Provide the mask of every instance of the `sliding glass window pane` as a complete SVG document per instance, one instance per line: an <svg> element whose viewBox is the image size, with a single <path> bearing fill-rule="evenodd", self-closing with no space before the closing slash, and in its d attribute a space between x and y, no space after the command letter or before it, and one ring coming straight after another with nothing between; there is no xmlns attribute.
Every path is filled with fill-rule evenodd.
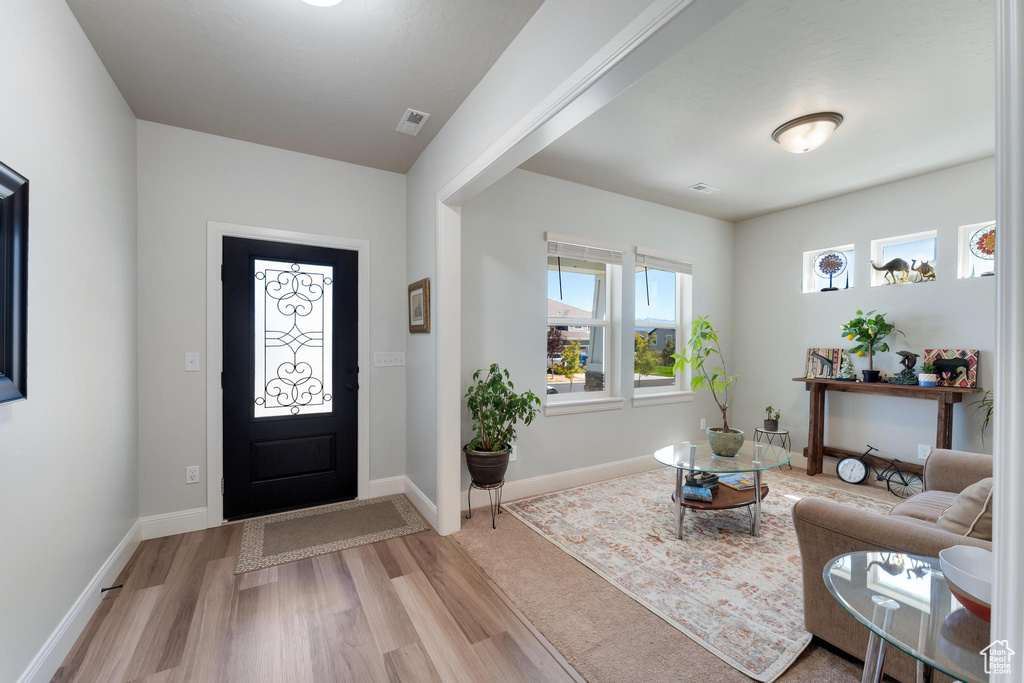
<svg viewBox="0 0 1024 683"><path fill-rule="evenodd" d="M332 353L333 291L333 267L268 260L255 260L253 277L255 309L254 341L255 375L254 418L331 413L333 363Z"/></svg>
<svg viewBox="0 0 1024 683"><path fill-rule="evenodd" d="M670 387L676 383L672 370L675 360L671 356L676 353L677 329L672 327L643 327L637 326L634 335L634 387L640 388Z"/></svg>
<svg viewBox="0 0 1024 683"><path fill-rule="evenodd" d="M605 328L596 326L548 325L547 332L547 391L548 395L559 394L579 393L605 390Z"/></svg>
<svg viewBox="0 0 1024 683"><path fill-rule="evenodd" d="M678 308L676 297L676 273L640 267L637 267L635 277L635 319L639 322L643 321L658 322L677 322Z"/></svg>
<svg viewBox="0 0 1024 683"><path fill-rule="evenodd" d="M559 317L584 318L601 320L605 319L606 305L606 274L607 268L605 264L574 259L549 256L547 288L548 294L548 318Z"/></svg>

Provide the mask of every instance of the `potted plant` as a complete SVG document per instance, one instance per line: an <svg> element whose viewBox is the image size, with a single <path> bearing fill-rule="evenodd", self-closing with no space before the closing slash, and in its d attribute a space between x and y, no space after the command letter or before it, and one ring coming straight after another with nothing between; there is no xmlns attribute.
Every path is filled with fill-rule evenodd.
<svg viewBox="0 0 1024 683"><path fill-rule="evenodd" d="M481 485L496 485L502 481L508 466L510 450L516 436L515 427L518 420L529 426L537 414L540 400L532 391L516 394L508 372L492 363L485 377L481 378L483 370L476 371L473 376L474 384L468 388L465 397L473 419L474 438L464 448L467 466L474 482Z"/></svg>
<svg viewBox="0 0 1024 683"><path fill-rule="evenodd" d="M918 385L924 387L937 387L938 377L935 366L931 363L927 363L922 366L922 372L918 374Z"/></svg>
<svg viewBox="0 0 1024 683"><path fill-rule="evenodd" d="M883 341L885 337L894 332L902 334L893 324L885 320L885 314L879 314L872 310L866 314L861 310L857 310L856 317L842 326L842 334L847 340L859 342L849 350L859 357L869 356L869 369L862 371L864 381L872 383L879 381L880 372L873 369L873 358L876 352L887 352L889 348L888 344Z"/></svg>
<svg viewBox="0 0 1024 683"><path fill-rule="evenodd" d="M709 316L700 316L692 322L689 338L686 343L683 353L673 355L676 360L673 369L673 375L682 371L687 365L692 370L690 384L692 390L709 389L722 414L722 425L707 428L706 437L714 455L734 458L744 443L744 434L740 429L730 429L727 419L727 411L733 399L729 392L737 380L737 376L727 374L724 359L721 352L718 335L709 321ZM720 367L708 367L708 361L712 356L716 357Z"/></svg>
<svg viewBox="0 0 1024 683"><path fill-rule="evenodd" d="M988 429L992 420L994 411L994 396L992 390L986 390L981 398L971 404L981 420L982 438L984 443L986 438Z"/></svg>
<svg viewBox="0 0 1024 683"><path fill-rule="evenodd" d="M764 420L764 429L767 431L778 431L779 426L780 412L769 405L765 409L767 417Z"/></svg>

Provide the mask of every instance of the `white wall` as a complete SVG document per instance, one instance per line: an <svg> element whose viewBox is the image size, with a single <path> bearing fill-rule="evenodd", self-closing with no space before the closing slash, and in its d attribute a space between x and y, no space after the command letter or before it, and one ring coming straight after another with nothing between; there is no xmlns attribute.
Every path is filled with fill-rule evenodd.
<svg viewBox="0 0 1024 683"><path fill-rule="evenodd" d="M411 282L424 277L435 277L436 193L536 105L650 4L647 0L546 0L519 34L417 160L407 176L407 280ZM436 501L436 335L409 335L407 350L407 474L427 497ZM432 305L435 315L446 304L435 296Z"/></svg>
<svg viewBox="0 0 1024 683"><path fill-rule="evenodd" d="M907 349L922 354L925 348L980 348L981 387L993 386L995 315L995 278L956 279L958 226L994 219L995 181L993 160L987 159L745 221L736 225L736 292L734 348L741 384L734 412L737 426L748 431L760 424L766 404L782 409L782 425L792 431L794 450L802 450L807 440L808 396L803 385L790 380L802 375L807 347L851 347L840 335L840 324L853 317L857 309L881 311L907 335L890 341L894 351L876 356L876 368L892 374L900 369L895 351ZM914 460L918 444L935 445L935 402L828 393L825 444L860 451L868 442L890 456ZM937 229L937 281L904 286L870 287L870 240ZM802 252L855 242L855 288L829 293L801 293ZM953 448L990 453L991 441L983 444L975 410L962 404L954 409ZM858 371L867 367L867 359L852 358Z"/></svg>
<svg viewBox="0 0 1024 683"><path fill-rule="evenodd" d="M0 32L0 59L5 65L0 123L0 160L30 180L28 356L28 400L0 406L0 542L0 681L15 681L138 517L136 402L136 195L134 118L65 3L16 0L4 3Z"/></svg>
<svg viewBox="0 0 1024 683"><path fill-rule="evenodd" d="M494 362L509 370L518 391L529 389L544 398L546 383L544 374L547 285L547 246L544 235L549 230L635 246L651 247L695 258L692 301L694 315L708 315L726 341L732 340L732 283L730 271L734 230L731 223L517 169L463 206L462 371L463 385L469 386L473 372ZM603 412L539 417L531 426L518 429L517 460L509 466L508 481L642 456L667 443L702 437L699 418L708 417L708 424L719 424L720 414L705 391L692 402L642 407L631 406L634 302L633 253L627 253L623 268L622 319L616 343L621 392L626 398L623 409ZM472 436L470 414L463 410L464 442ZM627 365L623 366L621 349L629 349Z"/></svg>
<svg viewBox="0 0 1024 683"><path fill-rule="evenodd" d="M206 506L206 358L199 373L183 372L183 353L206 350L206 250L207 220L368 240L371 244L370 321L370 352L406 350L405 177L397 174L159 124L138 122L139 250L139 416L141 512L143 516ZM366 368L371 375L370 479L401 475L405 466L405 374L402 368ZM187 465L201 466L201 484L185 485L183 474Z"/></svg>

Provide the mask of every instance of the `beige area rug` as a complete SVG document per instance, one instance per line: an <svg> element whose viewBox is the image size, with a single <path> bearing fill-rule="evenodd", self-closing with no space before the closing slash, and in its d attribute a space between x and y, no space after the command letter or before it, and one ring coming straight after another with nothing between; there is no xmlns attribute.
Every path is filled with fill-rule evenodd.
<svg viewBox="0 0 1024 683"><path fill-rule="evenodd" d="M429 526L405 495L400 494L364 500L357 500L249 520L245 522L235 572L240 574L354 547L428 530Z"/></svg>
<svg viewBox="0 0 1024 683"><path fill-rule="evenodd" d="M762 536L750 537L746 510L687 513L683 541L675 540L672 524L673 473L664 468L506 504L506 510L670 625L740 672L761 681L773 681L789 668L812 640L803 627L800 557L790 513L794 501L806 496L827 498L868 511L885 512L892 503L816 484L812 480L769 472L764 479L772 490L762 508ZM583 675L591 678L579 664L528 610L523 611ZM630 633L628 643L620 644L620 654L629 657L636 641ZM466 543L467 551L489 572L487 559L478 557L473 543ZM808 680L828 680L824 670ZM657 680L658 669L652 669L647 680ZM684 655L677 647L673 659ZM455 537L463 544L464 531ZM691 677L696 669L687 664Z"/></svg>

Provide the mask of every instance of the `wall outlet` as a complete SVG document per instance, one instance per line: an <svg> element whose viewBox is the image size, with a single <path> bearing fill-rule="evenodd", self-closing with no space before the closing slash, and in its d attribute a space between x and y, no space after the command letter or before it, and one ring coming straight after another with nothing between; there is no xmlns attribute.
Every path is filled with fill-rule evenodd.
<svg viewBox="0 0 1024 683"><path fill-rule="evenodd" d="M919 461L925 461L929 455L932 450L931 446L923 444L919 444L917 456Z"/></svg>
<svg viewBox="0 0 1024 683"><path fill-rule="evenodd" d="M512 445L510 451L509 462L515 462L517 459L517 449L516 445Z"/></svg>
<svg viewBox="0 0 1024 683"><path fill-rule="evenodd" d="M186 466L186 484L191 484L198 483L199 479L199 466Z"/></svg>
<svg viewBox="0 0 1024 683"><path fill-rule="evenodd" d="M198 372L200 369L199 365L200 363L200 354L196 353L185 353L184 358L184 372Z"/></svg>
<svg viewBox="0 0 1024 683"><path fill-rule="evenodd" d="M701 418L700 421L700 429L702 430L706 430L706 418Z"/></svg>
<svg viewBox="0 0 1024 683"><path fill-rule="evenodd" d="M374 367L396 367L405 366L405 352L374 352Z"/></svg>

